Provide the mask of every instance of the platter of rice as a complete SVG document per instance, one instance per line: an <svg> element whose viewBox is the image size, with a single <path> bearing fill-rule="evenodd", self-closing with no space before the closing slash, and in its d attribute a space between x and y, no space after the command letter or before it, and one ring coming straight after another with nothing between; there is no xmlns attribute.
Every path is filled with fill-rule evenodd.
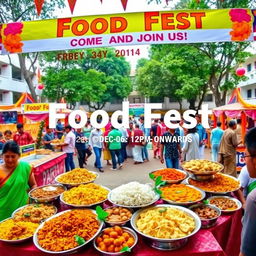
<svg viewBox="0 0 256 256"><path fill-rule="evenodd" d="M150 184L143 184L134 181L120 186L114 189L110 192L108 196L108 200L115 205L123 207L132 208L139 208L148 206L154 204L160 198L159 194L155 193L154 189L153 188Z"/></svg>

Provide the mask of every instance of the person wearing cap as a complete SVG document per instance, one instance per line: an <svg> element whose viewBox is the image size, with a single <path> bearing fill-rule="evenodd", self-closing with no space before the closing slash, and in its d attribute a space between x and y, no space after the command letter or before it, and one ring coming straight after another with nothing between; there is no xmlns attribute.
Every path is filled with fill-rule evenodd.
<svg viewBox="0 0 256 256"><path fill-rule="evenodd" d="M237 137L237 135L235 131L237 127L237 124L235 120L230 120L228 124L229 128L225 130L221 140L219 153L220 155L220 161L224 166L224 173L232 176L237 177L236 164L236 150L237 146L242 142L238 142Z"/></svg>
<svg viewBox="0 0 256 256"><path fill-rule="evenodd" d="M51 144L54 139L54 135L52 131L53 130L48 127L50 126L47 126L46 129L46 133L43 138L44 148L47 149L54 151L54 149L52 145Z"/></svg>
<svg viewBox="0 0 256 256"><path fill-rule="evenodd" d="M65 130L66 134L64 142L62 145L63 147L63 153L64 151L67 155L65 159L65 163L66 171L67 172L73 169L75 169L75 165L74 163L73 156L75 151L75 147L76 137L72 130L72 128L70 125L66 125L68 126L65 126Z"/></svg>
<svg viewBox="0 0 256 256"><path fill-rule="evenodd" d="M24 131L23 124L19 123L16 127L17 127L17 133L14 135L13 140L20 146L26 145L34 143L34 141L32 137L29 133Z"/></svg>

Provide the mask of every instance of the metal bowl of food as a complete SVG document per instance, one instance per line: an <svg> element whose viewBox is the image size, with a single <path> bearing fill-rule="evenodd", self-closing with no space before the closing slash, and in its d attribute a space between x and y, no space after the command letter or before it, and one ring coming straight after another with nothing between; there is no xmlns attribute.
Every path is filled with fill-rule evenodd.
<svg viewBox="0 0 256 256"><path fill-rule="evenodd" d="M86 184L94 182L99 176L99 174L95 172L91 171L89 171L85 169L87 172L88 173L93 175L94 177L90 178L92 179L86 180L85 181L85 177L83 177L81 181L79 182L72 182L62 181L65 176L70 175L71 172L72 174L72 171L77 170L75 169L69 172L58 175L55 179L55 182L66 186L69 187L73 187L78 186L82 184ZM80 169L81 168L79 168L76 169ZM84 175L83 175L82 176L86 176Z"/></svg>
<svg viewBox="0 0 256 256"><path fill-rule="evenodd" d="M151 172L150 174L153 174L155 177L160 176L161 176L163 181L167 181L165 182L169 184L174 184L179 183L186 179L188 177L188 173L186 171L178 169L172 168L166 168L162 169L159 169ZM176 177L178 179L173 179ZM169 175L168 173L169 171Z"/></svg>
<svg viewBox="0 0 256 256"><path fill-rule="evenodd" d="M201 226L201 221L197 214L189 209L179 206L164 204L153 206L143 209L136 211L133 215L131 221L131 225L134 230L141 235L147 240L151 247L161 250L175 250L180 248L184 246L187 242L188 238L196 234L199 230ZM174 230L176 232L170 232ZM171 229L171 225L173 226ZM171 231L168 233L167 231Z"/></svg>
<svg viewBox="0 0 256 256"><path fill-rule="evenodd" d="M201 220L201 228L209 228L217 224L217 220L221 214L221 212L219 208L215 206L207 204L198 204L188 207L197 214Z"/></svg>
<svg viewBox="0 0 256 256"><path fill-rule="evenodd" d="M192 178L190 178L186 179L186 183L197 187L204 191L208 193L215 194L221 194L225 195L225 194L233 192L238 190L241 186L239 180L232 176L221 173L217 173L212 180L208 181L199 181ZM229 179L233 184L231 188L230 184L228 185L225 183L231 183L227 180ZM226 180L225 182L221 181L221 180L225 179ZM221 179L218 178L222 177Z"/></svg>
<svg viewBox="0 0 256 256"><path fill-rule="evenodd" d="M198 194L198 195L197 199L194 200L182 201L182 198L176 200L178 201L168 199L164 197L164 193L163 192L161 196L163 200L171 204L183 206L187 206L201 201L204 199L206 195L205 192L198 188L194 186L190 185L182 184L177 185L180 186L184 186L184 188L190 188L196 191L192 194L194 195ZM178 198L180 194L183 195L182 192L182 188L178 188L176 193ZM161 190L171 185L167 185L160 188L160 190ZM172 185L170 186L174 186L176 185Z"/></svg>
<svg viewBox="0 0 256 256"><path fill-rule="evenodd" d="M0 222L0 241L7 243L16 244L22 243L32 238L34 233L39 225L40 224L28 222L17 222L12 219L14 218L8 218ZM22 238L15 239L16 233L11 231L10 228L10 226L15 227L15 225L19 226L20 230L22 230L23 233L26 232L26 236L25 234L19 234L19 238L20 236Z"/></svg>
<svg viewBox="0 0 256 256"><path fill-rule="evenodd" d="M217 207L222 211L220 212L226 213L230 213L238 210L242 208L242 203L238 200L235 198L227 196L211 196L213 197L209 197L208 200L210 205L213 205Z"/></svg>
<svg viewBox="0 0 256 256"><path fill-rule="evenodd" d="M108 200L114 205L127 208L141 208L149 206L153 204L160 199L160 195L155 192L151 184L141 184L138 182L130 182L130 183L122 185L118 187L113 189L108 195ZM139 189L143 187L144 191ZM133 185L128 185L131 184ZM125 191L124 189L125 186Z"/></svg>
<svg viewBox="0 0 256 256"><path fill-rule="evenodd" d="M100 204L106 201L108 197L108 195L106 195L107 196L103 199L99 201L89 204L78 204L72 203L65 201L65 193L62 193L60 197L60 201L64 204L71 207L78 208L82 208L95 206ZM99 187L103 188L108 191L108 193L109 195L110 189L106 187L101 185L95 184L96 185L101 186ZM70 189L75 189L79 187L74 187ZM71 191L69 190L67 191L65 192L67 192Z"/></svg>
<svg viewBox="0 0 256 256"><path fill-rule="evenodd" d="M111 226L117 225L122 226L129 222L132 216L133 212L133 210L129 208L122 207L116 206L110 206L112 207L105 208L104 211L105 211L109 214L105 220L105 223L109 224Z"/></svg>
<svg viewBox="0 0 256 256"><path fill-rule="evenodd" d="M26 205L21 207L16 210L12 213L12 218L16 221L27 221L35 223L40 223L52 216L56 214L58 210L54 205L48 204L28 204Z"/></svg>
<svg viewBox="0 0 256 256"><path fill-rule="evenodd" d="M37 187L33 189L29 192L29 196L32 201L38 203L48 203L57 200L62 193L66 190L67 190L66 187L60 184L47 184L49 185L45 185Z"/></svg>
<svg viewBox="0 0 256 256"><path fill-rule="evenodd" d="M96 211L89 209L75 209L71 210L67 210L59 213L54 216L51 217L41 224L40 225L37 229L33 237L33 241L35 246L41 251L45 253L52 254L56 254L60 255L64 254L75 253L95 238L100 232L103 226L104 222L98 220L96 213ZM79 237L80 241L76 241L75 238L72 233L70 238L65 237L65 239L63 240L62 236L66 236L68 232L62 232L59 230L63 227L61 227L62 224L60 223L60 227L57 227L54 231L52 227L51 228L51 232L55 232L56 237L58 238L53 237L49 238L52 243L51 247L56 245L60 246L61 241L62 242L66 239L66 241L74 239L76 242L75 246L72 248L64 250L51 250L43 248L40 244L40 239L42 240L44 238L42 234L40 236L39 234L40 232L48 222L53 220L63 215L71 212L74 217L77 211L84 211L83 215L86 215L85 211L90 211L88 212L93 213L95 223L98 223L98 227L96 232L88 239L87 240L83 239L81 243L81 237ZM71 233L71 227L75 227L73 226L79 223L75 220L71 223L65 223L65 228L69 228L66 226L70 226L70 232L68 233ZM92 218L90 216L90 226L87 226L91 228L92 222L91 223ZM78 220L82 221L81 214L80 217L76 220ZM80 224L79 225L83 225L84 222ZM80 227L78 226L76 227L80 229ZM49 246L49 244L46 245ZM47 231L46 234L47 236ZM62 247L65 245L61 246Z"/></svg>
<svg viewBox="0 0 256 256"><path fill-rule="evenodd" d="M115 256L124 254L124 252L120 251L125 247L129 247L131 250L136 245L138 241L138 237L136 233L131 229L126 227L122 227L116 226L111 229L117 230L118 234L118 237L114 238L113 236L112 241L109 238L106 242L106 245L100 244L103 242L104 244L104 240L102 236L107 233L110 228L105 229L94 239L93 243L96 250L105 255L111 255ZM127 241L125 240L127 235L129 237ZM120 240L121 236L124 239ZM124 238L124 234L125 232L125 236Z"/></svg>

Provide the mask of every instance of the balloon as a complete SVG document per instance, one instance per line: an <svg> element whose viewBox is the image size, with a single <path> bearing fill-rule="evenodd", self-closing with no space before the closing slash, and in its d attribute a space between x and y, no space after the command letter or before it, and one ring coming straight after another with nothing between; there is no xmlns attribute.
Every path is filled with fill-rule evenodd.
<svg viewBox="0 0 256 256"><path fill-rule="evenodd" d="M236 75L239 76L244 76L244 75L246 72L245 68L241 67L240 67L236 69Z"/></svg>
<svg viewBox="0 0 256 256"><path fill-rule="evenodd" d="M44 89L44 85L43 84L39 84L38 87L39 90L43 90Z"/></svg>

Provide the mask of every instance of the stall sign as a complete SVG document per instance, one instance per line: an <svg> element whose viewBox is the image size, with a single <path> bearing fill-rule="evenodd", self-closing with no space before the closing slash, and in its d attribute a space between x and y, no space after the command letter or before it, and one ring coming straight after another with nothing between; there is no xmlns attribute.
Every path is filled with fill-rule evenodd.
<svg viewBox="0 0 256 256"><path fill-rule="evenodd" d="M129 115L132 116L138 117L142 115L144 115L144 105L143 103L139 103L137 104L129 104Z"/></svg>
<svg viewBox="0 0 256 256"><path fill-rule="evenodd" d="M244 157L245 152L245 148L243 147L241 148L237 148L236 153L236 167L237 171L241 171L242 167L244 167L246 165Z"/></svg>
<svg viewBox="0 0 256 256"><path fill-rule="evenodd" d="M20 146L20 149L21 157L26 157L30 155L35 154L35 144L33 144L35 143L31 144Z"/></svg>
<svg viewBox="0 0 256 256"><path fill-rule="evenodd" d="M17 122L17 111L4 111L0 113L0 124L16 124Z"/></svg>
<svg viewBox="0 0 256 256"><path fill-rule="evenodd" d="M23 114L44 113L48 113L49 111L49 104L47 103L34 103L32 104L22 104L22 112Z"/></svg>
<svg viewBox="0 0 256 256"><path fill-rule="evenodd" d="M240 41L253 41L253 29L254 15L252 9L234 9L188 10L179 10L159 11L113 14L75 17L19 22L4 24L1 27L2 42L0 44L1 54L51 51L89 48L126 45L186 43L213 42Z"/></svg>

